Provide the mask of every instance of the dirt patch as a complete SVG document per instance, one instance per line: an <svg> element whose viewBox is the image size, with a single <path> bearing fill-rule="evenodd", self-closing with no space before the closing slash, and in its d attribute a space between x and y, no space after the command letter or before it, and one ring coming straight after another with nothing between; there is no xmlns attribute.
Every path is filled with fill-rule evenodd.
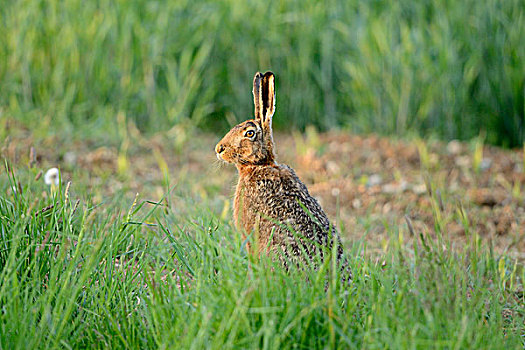
<svg viewBox="0 0 525 350"><path fill-rule="evenodd" d="M410 220L415 234L435 235L437 229L460 245L469 243L478 234L483 241L493 244L495 250L525 261L525 209L524 205L525 175L523 164L523 150L504 150L475 143L420 141L411 142L379 137L375 135L363 136L340 132L318 134L310 130L304 135L277 134L275 138L279 162L292 166L311 192L320 202L330 218L342 226L345 241L364 238L370 242L370 248L379 250L389 243L388 227L399 227L409 243L411 238L405 216ZM2 142L2 155L18 166L26 166L31 163L43 168L57 166L62 169L64 181L76 177L73 181L95 190L95 200L124 189L132 199L137 191L144 197L161 197L167 185L182 186L192 195L209 198L225 203L231 198L236 180L236 171L234 166L219 164L212 149L220 137L209 135L196 135L188 144L181 146L168 136L162 134L146 140L137 134L118 146L94 144L89 142L65 142L55 138L35 141L29 131L20 130Z"/></svg>

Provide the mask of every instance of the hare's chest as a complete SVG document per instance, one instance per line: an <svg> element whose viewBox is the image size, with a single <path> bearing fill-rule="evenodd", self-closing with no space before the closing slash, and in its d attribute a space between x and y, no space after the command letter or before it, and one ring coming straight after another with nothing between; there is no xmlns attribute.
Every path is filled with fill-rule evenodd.
<svg viewBox="0 0 525 350"><path fill-rule="evenodd" d="M275 180L263 179L249 182L239 181L237 186L234 201L234 218L238 224L240 220L244 223L243 227L248 228L256 216L260 216L268 218L278 218L280 214L286 206L287 199L288 195L286 190L281 181Z"/></svg>

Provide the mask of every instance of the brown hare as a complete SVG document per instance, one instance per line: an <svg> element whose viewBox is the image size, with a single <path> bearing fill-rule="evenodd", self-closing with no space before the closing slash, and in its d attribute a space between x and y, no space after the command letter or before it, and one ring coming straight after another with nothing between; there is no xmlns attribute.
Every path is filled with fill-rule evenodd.
<svg viewBox="0 0 525 350"><path fill-rule="evenodd" d="M255 118L248 120L233 127L216 146L215 150L218 158L223 161L235 164L238 170L239 176L234 199L234 220L237 227L242 233L245 240L247 234L253 233L257 255L263 251L276 252L285 265L290 261L297 263L301 262L309 264L315 261L323 261L326 255L332 252L333 242L337 244L337 259L346 269L346 262L341 261L343 252L338 234L319 204L309 193L306 187L289 166L276 163L272 131L272 120L275 110L275 78L272 72L261 73L256 72L253 83L253 93L255 108ZM249 250L254 249L248 245Z"/></svg>

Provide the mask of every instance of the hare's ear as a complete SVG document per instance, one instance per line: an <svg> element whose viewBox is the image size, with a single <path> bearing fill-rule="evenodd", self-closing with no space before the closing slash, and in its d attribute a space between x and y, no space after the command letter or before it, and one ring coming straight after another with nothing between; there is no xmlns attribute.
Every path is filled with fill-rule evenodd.
<svg viewBox="0 0 525 350"><path fill-rule="evenodd" d="M275 110L275 103L276 99L275 94L275 77L273 73L269 71L264 74L263 79L262 89L263 111L263 123L271 126L272 118L274 114Z"/></svg>
<svg viewBox="0 0 525 350"><path fill-rule="evenodd" d="M264 75L258 71L254 76L253 87L253 91L255 110L255 119L260 121L262 125L266 125L271 126L272 117L275 111L275 78L273 72L266 72Z"/></svg>
<svg viewBox="0 0 525 350"><path fill-rule="evenodd" d="M253 84L253 89L252 91L254 99L255 113L255 119L261 121L262 123L264 115L263 106L263 102L262 97L263 99L262 90L262 85L263 77L262 73L258 72L257 72L254 77Z"/></svg>

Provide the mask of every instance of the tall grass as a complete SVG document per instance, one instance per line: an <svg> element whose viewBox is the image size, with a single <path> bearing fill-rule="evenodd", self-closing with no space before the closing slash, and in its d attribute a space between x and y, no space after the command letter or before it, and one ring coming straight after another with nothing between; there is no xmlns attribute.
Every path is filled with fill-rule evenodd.
<svg viewBox="0 0 525 350"><path fill-rule="evenodd" d="M293 1L248 2L224 0L214 1L123 1L89 2L77 0L2 0L0 4L0 113L39 125L39 132L48 133L58 129L83 132L92 127L110 131L118 113L134 120L142 130L154 131L172 128L185 131L196 127L221 128L252 115L251 78L255 71L270 69L277 73L278 111L275 121L277 128L302 127L311 124L323 128L346 126L355 130L402 134L408 131L437 134L447 138L471 138L486 130L488 142L509 146L522 145L524 140L525 95L525 4L521 0L459 1Z"/></svg>
<svg viewBox="0 0 525 350"><path fill-rule="evenodd" d="M326 265L319 271L286 271L266 257L259 259L246 255L238 233L214 215L216 204L185 196L185 207L173 208L139 199L127 211L110 202L94 204L87 200L78 200L74 184L69 188L46 188L27 171L15 176L13 170L0 175L0 348L80 348L93 347L116 348L397 348L523 348L525 313L523 295L517 294L524 277L522 268L482 247L468 226L468 219L462 210L458 213L473 236L472 243L462 250L452 249L444 231L436 240L422 232L412 247L403 244L403 236L411 232L404 229L391 229L391 244L381 257L368 257L365 242L355 241L347 250L355 280L344 286L337 275L330 275L326 284Z"/></svg>

